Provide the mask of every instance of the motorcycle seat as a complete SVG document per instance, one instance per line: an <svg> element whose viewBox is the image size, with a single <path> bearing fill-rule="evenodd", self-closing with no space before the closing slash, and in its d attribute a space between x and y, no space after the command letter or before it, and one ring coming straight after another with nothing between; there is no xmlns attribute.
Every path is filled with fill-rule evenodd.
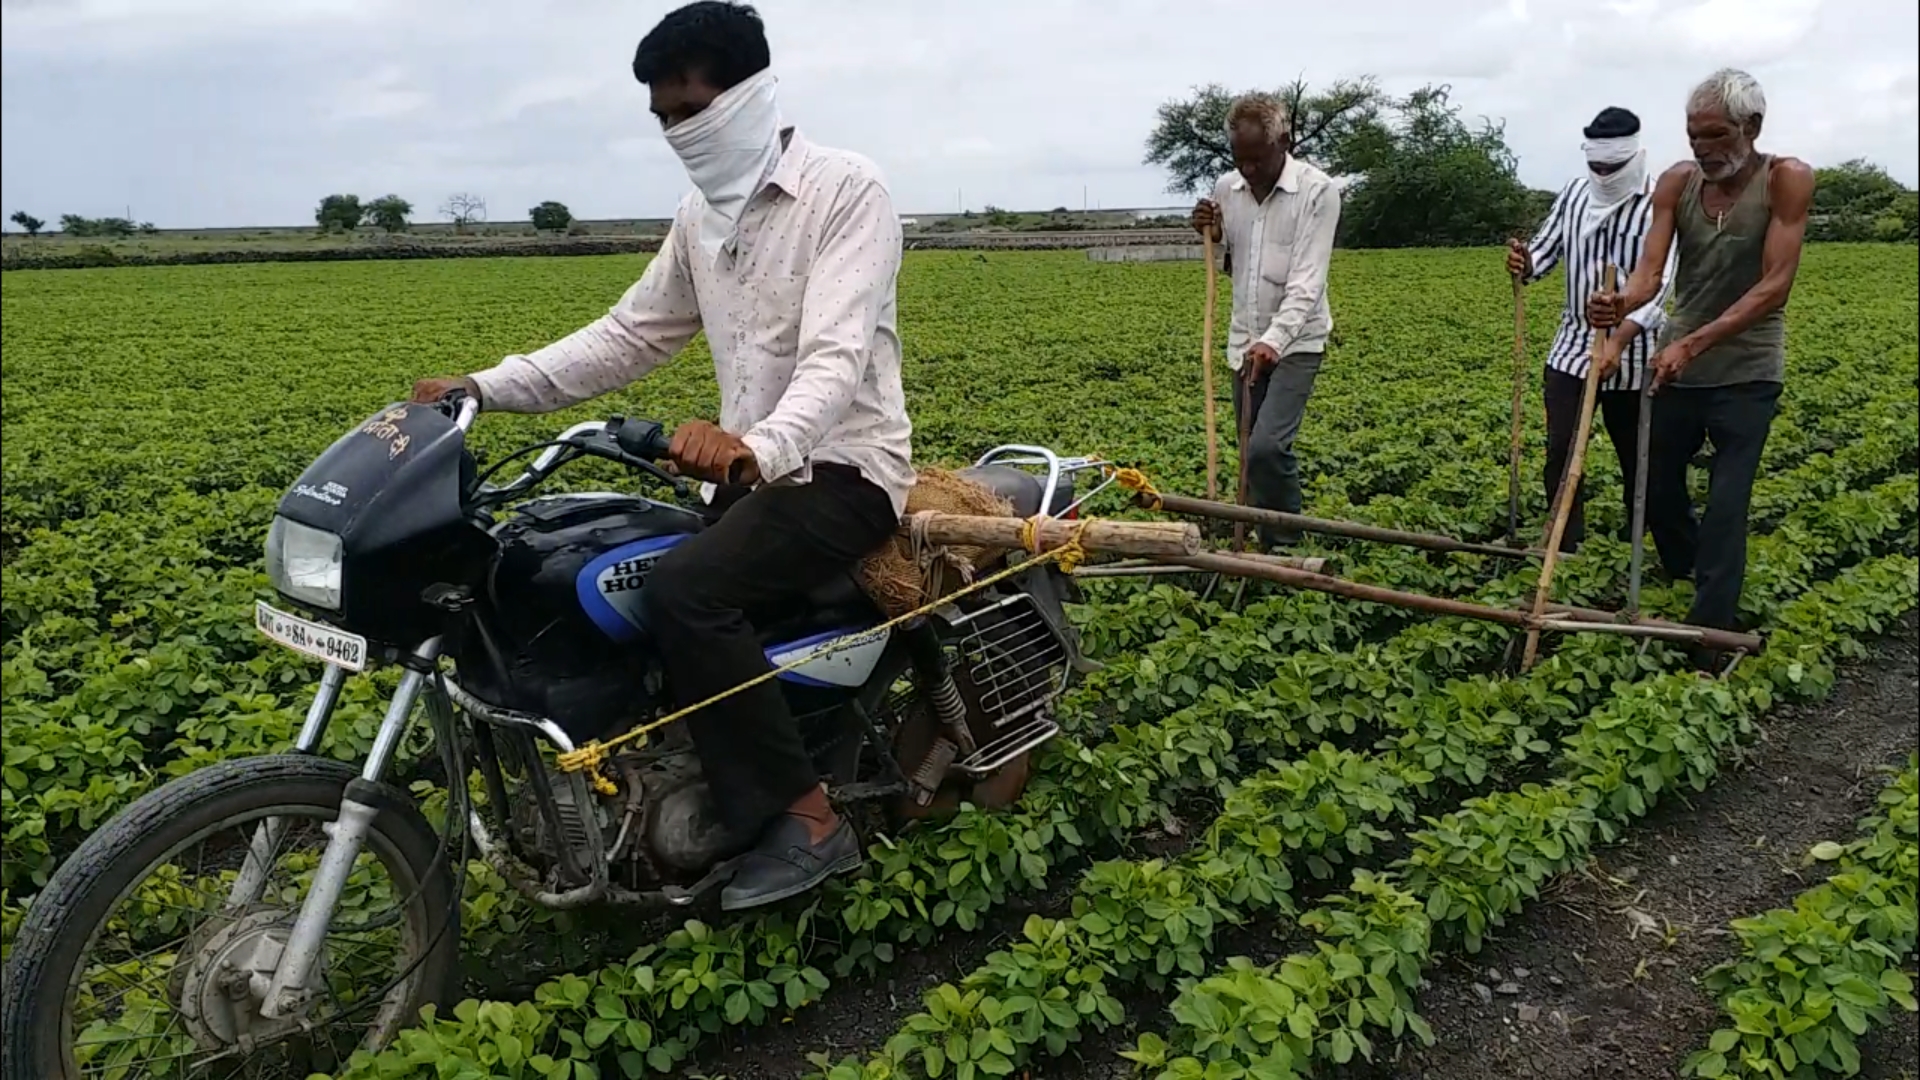
<svg viewBox="0 0 1920 1080"><path fill-rule="evenodd" d="M1040 512L1045 483L1040 476L1010 465L987 464L958 470L956 474L980 484L1011 503L1016 517L1029 518ZM1058 515L1074 501L1074 487L1071 476L1062 475L1055 491L1048 515Z"/></svg>

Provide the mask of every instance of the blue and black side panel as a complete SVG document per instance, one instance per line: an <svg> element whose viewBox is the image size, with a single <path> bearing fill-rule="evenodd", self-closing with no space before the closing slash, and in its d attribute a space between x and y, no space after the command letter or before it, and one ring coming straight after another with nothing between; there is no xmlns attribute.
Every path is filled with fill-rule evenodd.
<svg viewBox="0 0 1920 1080"><path fill-rule="evenodd" d="M645 627L640 604L641 589L659 558L667 551L693 534L677 533L646 538L609 549L585 565L576 577L576 589L579 602L590 620L613 640L623 642L637 638Z"/></svg>
<svg viewBox="0 0 1920 1080"><path fill-rule="evenodd" d="M845 627L770 647L765 651L768 660L775 669L804 660L796 669L778 675L780 680L815 688L857 688L863 686L878 665L890 637L890 632L877 635L845 648L827 652L826 646L843 637L861 632L867 627Z"/></svg>

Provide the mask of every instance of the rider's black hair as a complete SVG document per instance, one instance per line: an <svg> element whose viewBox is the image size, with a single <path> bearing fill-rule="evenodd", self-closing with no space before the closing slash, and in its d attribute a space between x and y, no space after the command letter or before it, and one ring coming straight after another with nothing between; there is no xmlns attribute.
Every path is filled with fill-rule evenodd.
<svg viewBox="0 0 1920 1080"><path fill-rule="evenodd" d="M761 17L751 5L720 0L699 0L670 12L639 42L631 70L642 85L696 75L720 91L728 90L770 66L770 53Z"/></svg>

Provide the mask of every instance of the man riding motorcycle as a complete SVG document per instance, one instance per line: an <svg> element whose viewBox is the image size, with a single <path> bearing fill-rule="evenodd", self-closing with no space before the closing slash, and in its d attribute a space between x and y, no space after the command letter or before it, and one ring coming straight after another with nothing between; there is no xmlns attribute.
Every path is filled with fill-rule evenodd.
<svg viewBox="0 0 1920 1080"><path fill-rule="evenodd" d="M914 477L895 323L895 286L902 248L899 224L882 174L864 156L814 145L779 117L763 23L749 5L702 0L671 12L639 43L632 70L696 188L681 200L659 254L606 315L555 343L466 377L421 379L412 400L429 403L462 389L496 412L546 412L626 386L669 359L704 328L713 352L721 402L719 426L695 419L676 428L670 457L681 474L701 480L707 500L729 484L717 522L666 553L648 579L641 601L683 709L767 673L770 666L748 621L749 613L801 595L858 562L895 534ZM686 722L721 813L742 843L754 841L721 897L724 910L751 908L797 895L862 862L855 830L834 812L779 688L765 681L692 713Z"/></svg>

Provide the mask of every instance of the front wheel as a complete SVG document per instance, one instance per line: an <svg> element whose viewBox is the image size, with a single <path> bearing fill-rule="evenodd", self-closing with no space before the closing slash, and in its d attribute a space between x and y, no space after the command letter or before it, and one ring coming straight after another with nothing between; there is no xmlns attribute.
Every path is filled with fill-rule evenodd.
<svg viewBox="0 0 1920 1080"><path fill-rule="evenodd" d="M390 790L351 872L316 970L317 994L301 1012L277 1021L260 1015L261 994L296 916L354 769L341 762L293 754L233 759L197 771L145 795L84 841L32 901L9 960L0 1036L5 1076L51 1080L154 1077L295 1076L336 1069L356 1048L381 1048L428 1003L444 1006L457 987L459 913L440 839L406 796Z"/></svg>

